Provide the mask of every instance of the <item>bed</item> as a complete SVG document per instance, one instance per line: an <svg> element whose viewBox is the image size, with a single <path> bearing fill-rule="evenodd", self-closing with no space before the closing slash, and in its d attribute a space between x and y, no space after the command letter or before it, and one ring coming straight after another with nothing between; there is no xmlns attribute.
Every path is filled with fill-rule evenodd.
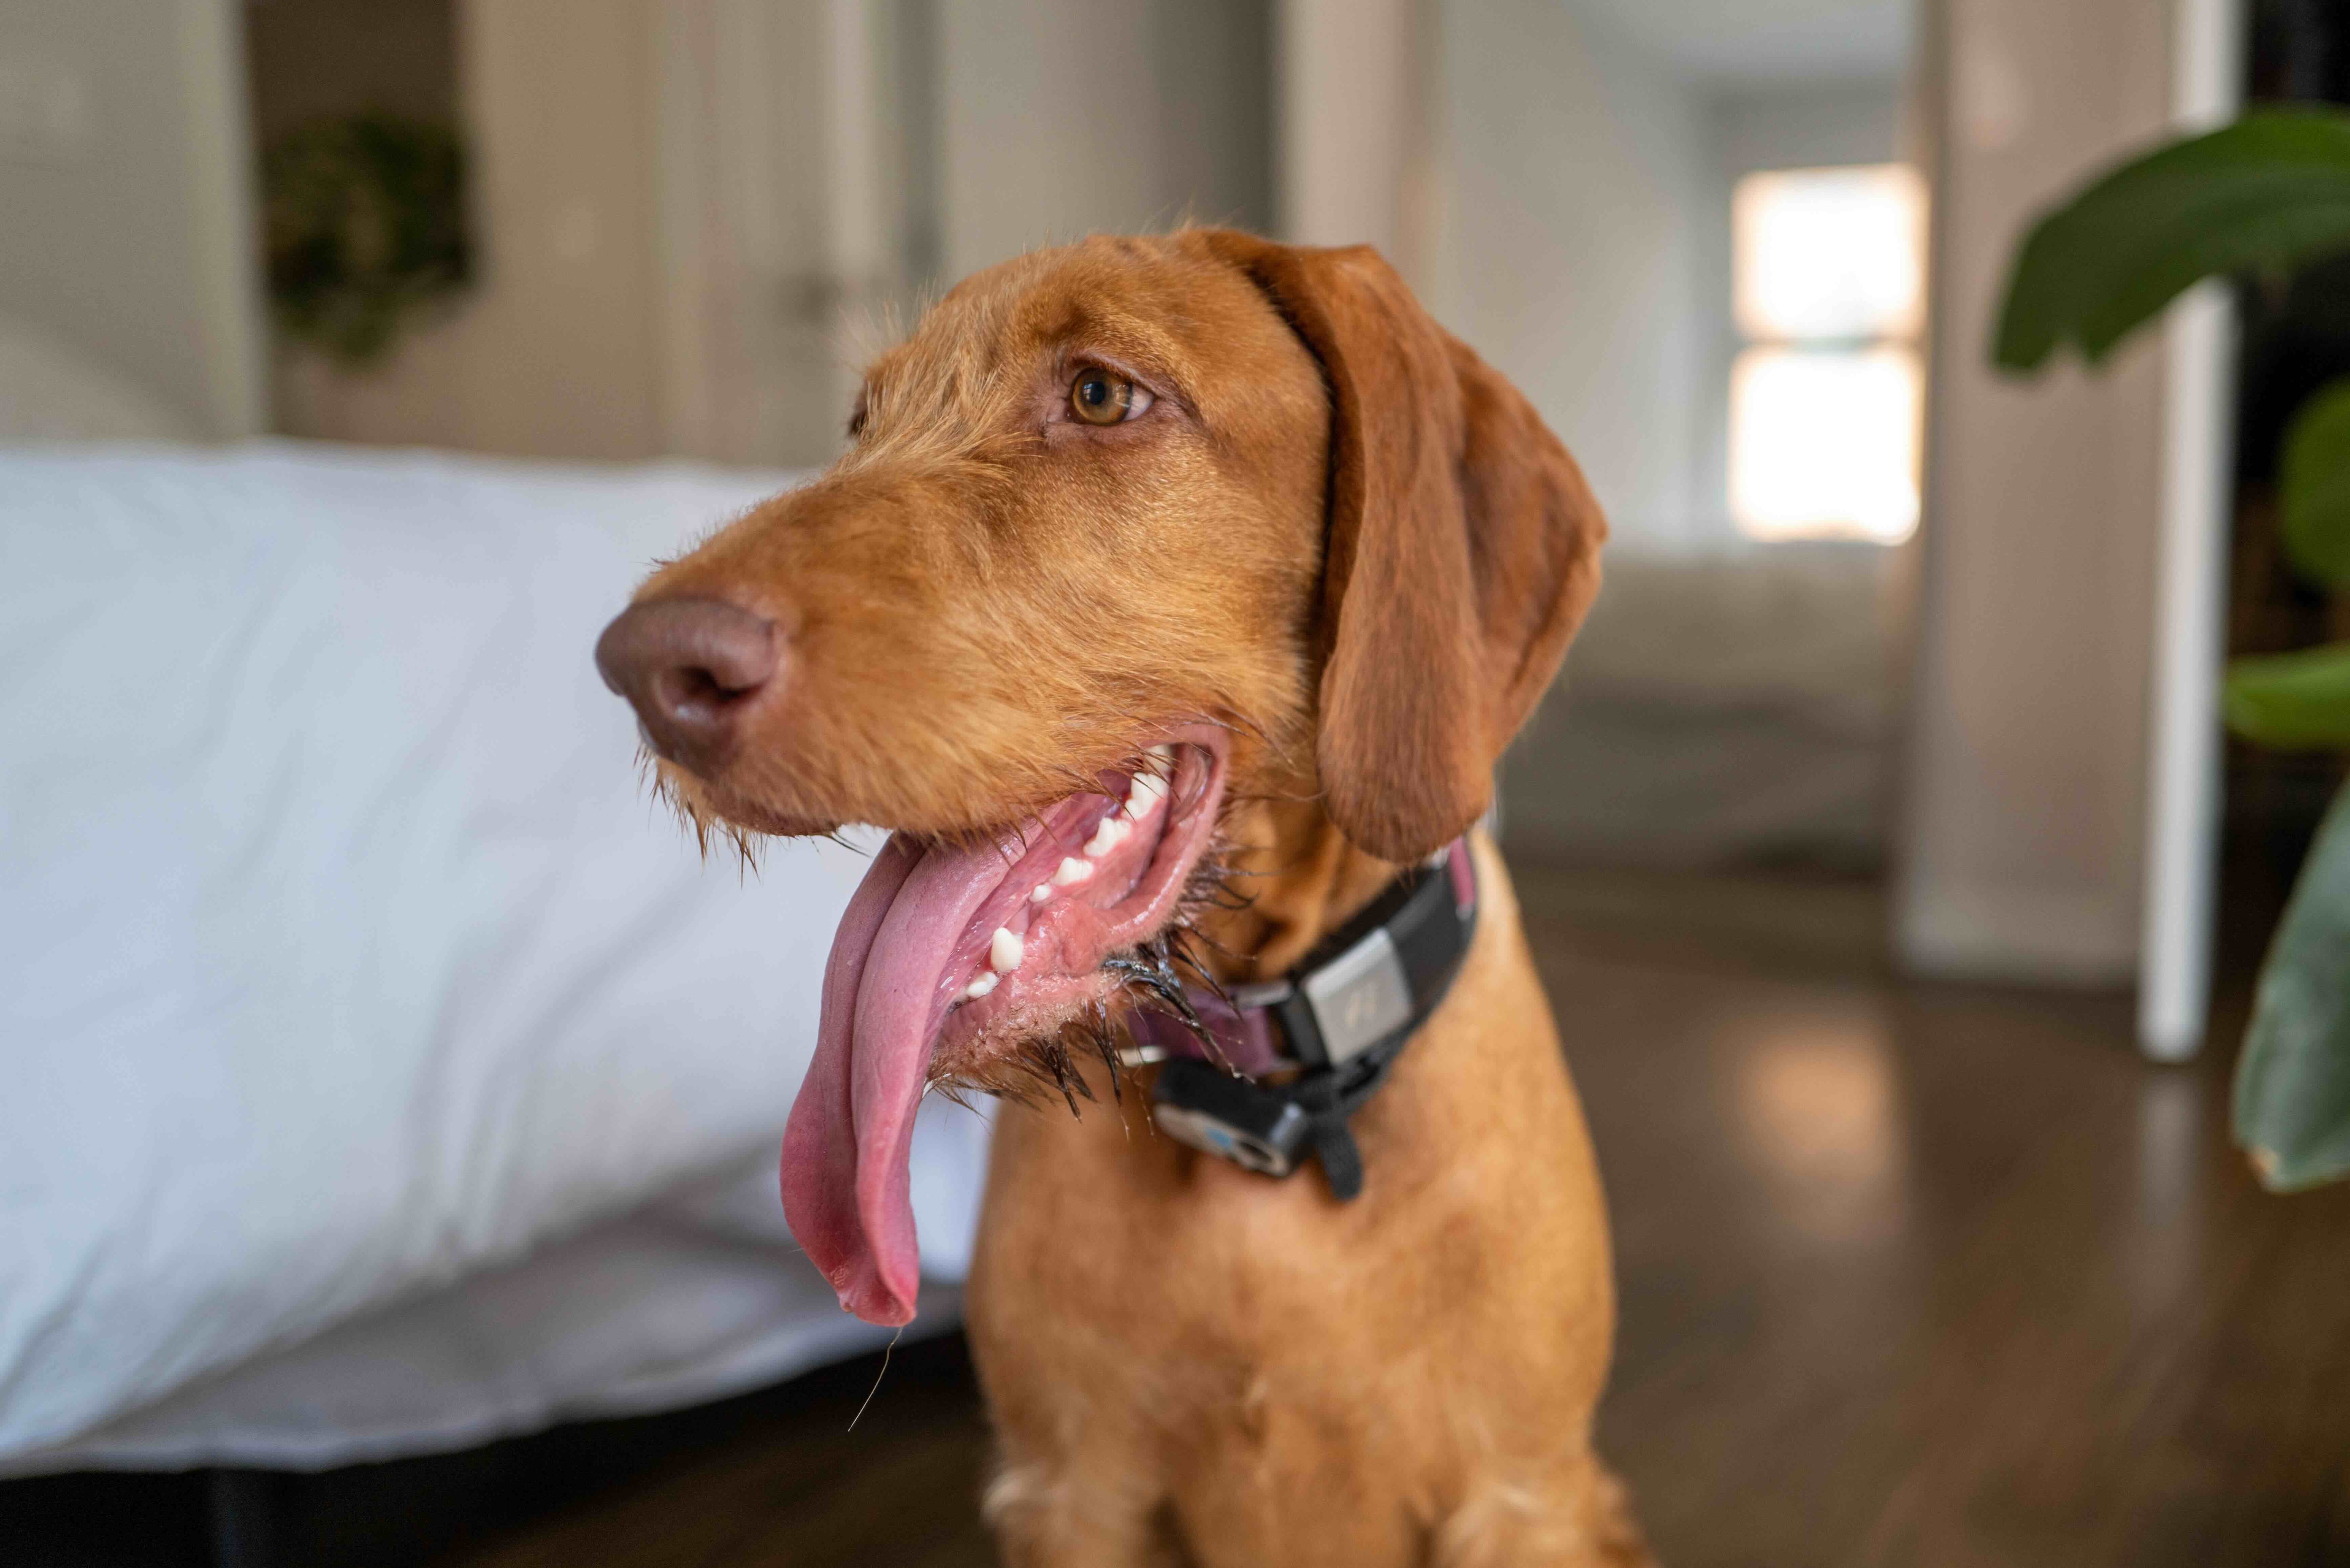
<svg viewBox="0 0 2350 1568"><path fill-rule="evenodd" d="M1575 867L1704 869L1773 867L1875 875L1887 864L1909 630L1910 555L1870 544L1759 545L1725 556L1674 557L1611 549L1602 592L1568 656L1563 676L1503 763L1501 784L1505 846L1514 857Z"/></svg>
<svg viewBox="0 0 2350 1568"><path fill-rule="evenodd" d="M0 446L0 1473L225 1464L304 1469L464 1446L569 1417L674 1407L766 1383L888 1338L843 1314L782 1228L775 1152L812 1043L820 964L871 841L779 846L754 868L695 847L643 789L630 715L593 674L592 639L646 566L790 479L675 464L597 469L263 443L216 451L159 445ZM954 1323L989 1131L976 1113L926 1106L913 1166L926 1284L916 1334Z"/></svg>

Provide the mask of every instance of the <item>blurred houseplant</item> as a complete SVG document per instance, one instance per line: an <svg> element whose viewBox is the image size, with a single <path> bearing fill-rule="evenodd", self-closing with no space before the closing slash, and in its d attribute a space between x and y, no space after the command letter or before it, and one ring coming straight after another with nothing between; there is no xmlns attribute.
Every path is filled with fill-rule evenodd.
<svg viewBox="0 0 2350 1568"><path fill-rule="evenodd" d="M2187 288L2206 276L2272 272L2350 252L2350 116L2319 110L2257 112L2217 131L2169 143L2105 173L2038 221L2016 256L1992 353L1999 367L2024 373L2041 369L2069 340L2092 366ZM2291 1191L2350 1176L2350 785L2329 807L2265 959L2234 1086L2235 1131L2264 1184ZM2285 429L2278 479L2282 545L2294 570L2324 588L2350 588L2350 377L2320 388ZM2350 749L2350 642L2231 661L2224 685L2225 721L2237 734L2266 747Z"/></svg>
<svg viewBox="0 0 2350 1568"><path fill-rule="evenodd" d="M455 131L444 125L380 111L306 123L276 138L263 156L263 187L268 291L275 316L285 335L353 368L378 362L418 314L461 291L472 276L472 255L464 221L463 151Z"/></svg>

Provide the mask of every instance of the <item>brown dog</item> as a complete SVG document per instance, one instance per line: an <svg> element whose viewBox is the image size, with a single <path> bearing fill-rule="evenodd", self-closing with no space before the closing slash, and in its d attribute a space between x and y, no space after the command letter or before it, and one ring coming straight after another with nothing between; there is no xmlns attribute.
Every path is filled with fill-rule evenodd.
<svg viewBox="0 0 2350 1568"><path fill-rule="evenodd" d="M1279 977L1400 874L1468 831L1489 803L1491 766L1544 689L1596 587L1604 522L1576 467L1517 391L1434 325L1374 252L1293 250L1235 233L1195 229L1158 239L1100 239L1012 261L962 284L869 371L841 461L656 573L598 649L606 677L639 707L664 788L703 829L806 836L863 821L897 830L845 917L827 971L818 1049L785 1142L785 1199L795 1231L853 1312L885 1324L910 1316L918 1268L905 1167L913 1112L927 1086L975 1087L1053 1105L1000 1118L967 1320L1003 1453L984 1505L1012 1563L1043 1564L1641 1563L1648 1556L1589 1434L1610 1351L1613 1303L1605 1212L1584 1125L1497 855L1473 836L1481 909L1458 978L1352 1124L1364 1189L1343 1203L1313 1166L1279 1180L1154 1135L1147 1079L1118 1081L1136 1002L1182 1009L1169 965L1191 962L1228 987Z"/></svg>

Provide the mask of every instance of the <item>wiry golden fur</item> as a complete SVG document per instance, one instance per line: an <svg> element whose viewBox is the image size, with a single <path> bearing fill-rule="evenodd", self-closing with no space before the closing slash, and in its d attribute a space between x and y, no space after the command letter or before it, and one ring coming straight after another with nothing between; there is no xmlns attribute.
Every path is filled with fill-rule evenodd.
<svg viewBox="0 0 2350 1568"><path fill-rule="evenodd" d="M642 596L719 596L768 617L783 632L785 686L712 779L662 765L662 784L698 823L753 833L817 833L859 820L937 838L970 838L1021 819L1132 759L1147 726L1207 722L1230 729L1232 786L1222 849L1238 904L1193 907L1204 962L1232 981L1279 974L1413 858L1467 829L1487 803L1490 767L1547 682L1596 587L1603 522L1572 462L1513 389L1432 325L1372 253L1295 251L1223 231L1097 240L1008 262L960 286L870 370L849 452L818 482L769 504L655 576ZM1008 1109L1000 1120L967 1317L1003 1453L984 1506L1014 1564L1634 1564L1648 1561L1621 1493L1589 1444L1614 1327L1606 1218L1586 1132L1498 856L1476 837L1483 907L1475 943L1447 1000L1354 1126L1368 1177L1357 1201L1334 1202L1317 1170L1268 1181L1155 1137L1140 1094L1112 1104L1107 1068L1079 1062L1097 1110ZM1129 374L1160 397L1152 416L1107 429L1054 421L1076 371L1095 365Z"/></svg>

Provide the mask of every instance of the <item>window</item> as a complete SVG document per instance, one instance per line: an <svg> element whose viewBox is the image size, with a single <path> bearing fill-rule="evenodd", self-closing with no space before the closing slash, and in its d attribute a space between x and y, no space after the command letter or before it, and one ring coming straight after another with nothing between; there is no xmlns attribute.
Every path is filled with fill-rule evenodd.
<svg viewBox="0 0 2350 1568"><path fill-rule="evenodd" d="M1918 517L1922 377L1916 342L1922 324L1922 191L1905 165L1773 171L1748 175L1735 188L1732 211L1733 310L1742 347L1732 364L1730 405L1729 476L1731 512L1742 532L1761 540L1846 537L1894 545L1909 536Z"/></svg>

